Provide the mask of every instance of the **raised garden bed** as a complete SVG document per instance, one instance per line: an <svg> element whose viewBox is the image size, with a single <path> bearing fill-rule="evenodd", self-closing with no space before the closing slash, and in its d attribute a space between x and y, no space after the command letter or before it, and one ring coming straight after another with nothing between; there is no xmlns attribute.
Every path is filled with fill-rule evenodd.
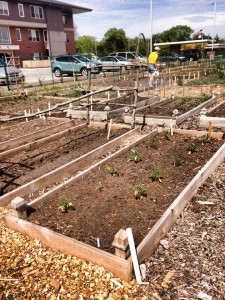
<svg viewBox="0 0 225 300"><path fill-rule="evenodd" d="M108 142L107 137L109 130L100 124L95 127L87 126L84 124L68 131L63 134L60 134L59 138L52 140L54 135L51 135L38 141L28 144L0 153L1 177L1 196L32 180L60 166L65 164L86 153ZM128 131L130 129L124 128L113 128L109 137L110 141ZM26 129L21 126L21 130L16 126L13 131L22 133L22 131ZM51 139L48 143L47 139ZM36 145L40 143L38 147Z"/></svg>
<svg viewBox="0 0 225 300"><path fill-rule="evenodd" d="M204 127L219 128L225 128L225 101L223 101L211 109L208 110L204 109L201 111L199 119L199 124L200 126L206 128Z"/></svg>
<svg viewBox="0 0 225 300"><path fill-rule="evenodd" d="M60 192L55 191L44 198L48 201L34 203L32 207L36 210L28 216L28 220L33 221L33 225L26 221L18 223L15 217L8 217L7 222L11 227L35 238L40 238L43 242L60 250L80 256L95 263L99 263L113 271L117 275L126 280L130 280L130 261L119 259L98 249L94 250L96 246L96 239L100 238L102 250L113 252L111 245L114 236L119 229L129 227L133 229L136 244L138 244L138 254L140 262L156 248L160 240L166 233L174 221L199 187L224 157L224 144L220 149L201 171L201 168L224 142L220 140L208 139L204 136L196 138L177 135L170 137L168 132L155 136L153 131L146 142L134 147L141 155L141 161L135 163L132 159L129 152L113 160L107 162L108 167L115 167L119 173L112 176L105 165L98 164L98 171L92 168L93 172L84 172L74 184L67 184L64 190L61 186ZM60 213L58 199L62 195L70 199L74 207L66 213ZM92 246L85 245L70 238L63 240L63 236L56 234L37 225L42 225L73 237ZM137 183L147 188L140 198L135 198L132 191ZM164 171L161 178L153 181L150 177L150 172L152 168Z"/></svg>
<svg viewBox="0 0 225 300"><path fill-rule="evenodd" d="M137 112L135 116L135 122L138 124L142 124L157 125L162 124L166 126L174 126L181 123L189 117L201 111L205 107L210 106L216 102L216 97L213 97L207 101L208 97L199 98L195 99L191 98L171 99L164 100L157 103L151 104L142 109L137 109ZM126 113L124 115L124 123L131 123L134 117L130 114Z"/></svg>
<svg viewBox="0 0 225 300"><path fill-rule="evenodd" d="M118 98L113 100L108 101L104 101L100 104L98 103L94 103L90 108L90 116L92 120L99 121L109 120L111 118L121 115L125 112L129 110L134 103L135 101L134 95L130 95L130 96ZM77 109L76 107L72 108L69 108L67 112L67 117L78 118L84 119L87 115L87 110L85 107ZM138 97L137 102L137 108L140 108L149 105L149 104L158 100L158 97L152 97L152 99L140 97Z"/></svg>

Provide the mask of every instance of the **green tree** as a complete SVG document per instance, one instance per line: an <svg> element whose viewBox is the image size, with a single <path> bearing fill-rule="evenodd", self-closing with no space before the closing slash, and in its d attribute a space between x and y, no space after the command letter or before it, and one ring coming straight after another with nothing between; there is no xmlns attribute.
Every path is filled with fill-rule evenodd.
<svg viewBox="0 0 225 300"><path fill-rule="evenodd" d="M161 33L156 35L157 39L160 39L160 42L169 42L184 41L189 40L191 39L191 35L194 31L189 26L185 25L179 25L172 27L172 28Z"/></svg>
<svg viewBox="0 0 225 300"><path fill-rule="evenodd" d="M85 36L81 36L76 39L76 44L75 42L76 48L76 52L79 53L83 53L88 54L95 53L96 51L97 46L97 42L95 37L91 36L83 35Z"/></svg>
<svg viewBox="0 0 225 300"><path fill-rule="evenodd" d="M111 52L120 51L126 51L128 44L128 40L126 36L125 31L122 29L111 28L105 33L104 37L104 41L103 41L105 49L107 53Z"/></svg>

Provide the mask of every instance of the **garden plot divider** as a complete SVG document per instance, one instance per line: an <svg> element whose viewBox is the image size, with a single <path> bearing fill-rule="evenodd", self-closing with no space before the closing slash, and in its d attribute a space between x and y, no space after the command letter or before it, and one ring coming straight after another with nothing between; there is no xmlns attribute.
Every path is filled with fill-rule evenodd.
<svg viewBox="0 0 225 300"><path fill-rule="evenodd" d="M122 115L130 105L123 105L118 103L118 106L122 106L122 107L115 109L98 111L100 110L91 110L89 111L90 117L92 120L97 121L103 121L108 120L116 116ZM77 109L71 108L70 107L67 111L67 117L75 118L84 119L86 118L87 114L86 110ZM153 96L151 99L147 99L137 102L137 108L142 108L149 105L150 103L155 102L159 99L158 98ZM109 105L110 107L110 102L108 101L101 103L103 105L104 103ZM116 101L114 103L116 106ZM119 98L115 99L118 100L118 99Z"/></svg>
<svg viewBox="0 0 225 300"><path fill-rule="evenodd" d="M27 142L33 142L39 139L46 137L46 135L51 135L57 133L63 127L64 129L69 128L74 124L73 120L70 120L66 119L66 121L64 121L61 123L57 125L52 126L46 129L41 130L33 132L24 136L22 136L3 142L1 142L0 147L0 151L5 151L10 149L13 147L17 147L26 143ZM32 122L32 120L28 122Z"/></svg>
<svg viewBox="0 0 225 300"><path fill-rule="evenodd" d="M130 139L135 135L139 136L139 140L143 138L143 136L140 137L140 129L136 128L118 137L113 140L108 142L104 145L97 148L66 164L38 178L29 182L24 185L19 187L0 197L0 206L4 206L9 204L14 198L18 196L22 197L27 196L31 194L46 188L57 183L62 181L62 179L71 177L75 172L80 172L82 168L85 168L94 163L95 160L97 160L108 152L118 147L124 142ZM64 184L59 184L58 188L64 185ZM96 126L100 126L100 124L96 122ZM115 124L115 128L119 128L117 124ZM94 126L94 122L89 126ZM114 127L114 124L111 124L112 128ZM64 181L65 184L66 181L68 185L68 180ZM106 126L103 123L102 126ZM119 127L123 127L123 125ZM72 181L72 179L69 180Z"/></svg>
<svg viewBox="0 0 225 300"><path fill-rule="evenodd" d="M24 234L32 238L38 239L46 245L56 250L76 256L89 261L95 264L103 266L117 276L126 281L130 281L132 277L132 261L131 256L126 260L91 246L87 245L72 238L66 237L60 234L9 214L6 218L7 225L11 228ZM167 233L184 208L207 178L223 160L225 156L225 144L223 144L219 149L204 166L178 196L152 228L138 246L137 250L138 260L140 264L144 259L152 254L158 246L161 240ZM85 177L93 170L112 159L119 156L140 143L156 135L158 130L155 130L147 134L146 134L134 142L119 150L88 168L75 176L72 180L74 181ZM38 201L46 200L53 195L57 191L53 189L44 196L39 198ZM9 203L14 197L20 195L19 192L8 198L7 202ZM30 206L35 208L36 200L29 204ZM66 187L71 182L67 182L62 186ZM183 133L186 134L188 131L184 129ZM197 130L195 134L199 134ZM47 176L44 180L47 181Z"/></svg>
<svg viewBox="0 0 225 300"><path fill-rule="evenodd" d="M209 127L209 125L213 127L225 128L225 117L217 117L207 116L207 114L209 114L215 111L220 108L220 107L225 105L225 101L223 101L211 109L207 111L207 109L203 109L200 113L199 122L199 126L205 128Z"/></svg>
<svg viewBox="0 0 225 300"><path fill-rule="evenodd" d="M0 160L4 160L5 159L13 156L23 151L30 151L35 149L41 146L66 136L66 135L70 135L75 132L87 126L86 122L82 124L73 126L69 128L62 131L57 132L52 134L52 135L47 136L33 142L28 143L21 146L16 147L6 151L0 153ZM44 133L49 134L48 130ZM72 124L71 122L70 125ZM26 140L26 135L25 138Z"/></svg>
<svg viewBox="0 0 225 300"><path fill-rule="evenodd" d="M173 126L173 127L181 123L188 118L200 112L202 109L210 106L216 102L216 97L212 97L212 98L194 108L187 112L177 117L149 115L143 114L136 114L135 117L135 122L136 124L147 125L156 125ZM124 123L128 124L132 124L133 120L133 116L129 113L125 113L124 116ZM163 100L157 103L163 102L166 100ZM155 104L153 102L150 106Z"/></svg>

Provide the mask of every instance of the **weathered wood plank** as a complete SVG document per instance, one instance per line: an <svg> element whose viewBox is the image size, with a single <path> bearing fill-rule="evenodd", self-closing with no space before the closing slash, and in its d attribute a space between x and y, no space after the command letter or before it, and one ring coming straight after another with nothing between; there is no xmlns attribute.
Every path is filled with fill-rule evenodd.
<svg viewBox="0 0 225 300"><path fill-rule="evenodd" d="M194 136L198 137L205 136L208 134L208 131L191 130L179 129L175 129L177 128L173 129L173 133L176 133L182 135L190 136ZM211 130L211 137L217 139L222 139L224 135L224 133L220 132L212 132ZM170 128L164 128L161 130L166 131L170 131Z"/></svg>
<svg viewBox="0 0 225 300"><path fill-rule="evenodd" d="M200 116L199 121L199 126L204 127L205 127L205 128L209 126L209 123L211 123L212 127L216 127L223 128L225 127L225 118L221 117L214 117Z"/></svg>
<svg viewBox="0 0 225 300"><path fill-rule="evenodd" d="M139 131L141 129L137 128L132 130L117 138L99 147L76 159L34 180L0 197L0 206L5 206L17 196L24 197L22 196L28 195L60 181L64 178L70 177L72 173L73 174L77 172L91 164L94 160L107 153L111 149L119 145L128 138L133 136L134 133Z"/></svg>
<svg viewBox="0 0 225 300"><path fill-rule="evenodd" d="M86 125L84 122L83 124L72 127L70 127L70 128L53 134L49 136L45 137L33 142L8 150L1 153L0 154L0 160L3 160L11 157L23 151L30 151L35 149L43 145L51 142L67 135L69 135L73 132L75 132L86 126Z"/></svg>
<svg viewBox="0 0 225 300"><path fill-rule="evenodd" d="M89 261L97 265L102 266L111 272L116 276L128 282L131 280L132 274L132 262L121 258L109 253L73 239L54 232L48 229L24 220L23 220L11 215L6 215L6 222L8 227L34 239L40 240L43 244L57 251L78 257L84 260Z"/></svg>
<svg viewBox="0 0 225 300"><path fill-rule="evenodd" d="M187 204L196 193L198 189L205 181L222 161L224 160L225 156L225 142L220 148L205 165L191 181L174 201L161 217L138 246L137 251L139 263L141 263L146 258L153 254L157 248L161 239L164 238L180 214Z"/></svg>
<svg viewBox="0 0 225 300"><path fill-rule="evenodd" d="M32 142L39 139L55 133L59 131L62 126L63 126L65 130L66 128L70 127L75 124L74 123L72 120L68 120L70 121L63 122L54 126L52 126L46 129L41 130L13 139L3 142L1 142L0 147L0 151L5 151L13 147L17 147L23 144L28 142Z"/></svg>

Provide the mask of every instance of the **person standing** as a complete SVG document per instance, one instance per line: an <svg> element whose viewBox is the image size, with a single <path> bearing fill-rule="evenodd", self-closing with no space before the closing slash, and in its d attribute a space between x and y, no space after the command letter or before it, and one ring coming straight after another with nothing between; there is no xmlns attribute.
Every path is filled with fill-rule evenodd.
<svg viewBox="0 0 225 300"><path fill-rule="evenodd" d="M150 89L151 88L153 88L154 76L155 75L153 75L156 70L157 72L158 67L157 65L158 53L160 50L160 49L157 45L155 48L154 46L154 51L149 54L148 61L149 80Z"/></svg>

